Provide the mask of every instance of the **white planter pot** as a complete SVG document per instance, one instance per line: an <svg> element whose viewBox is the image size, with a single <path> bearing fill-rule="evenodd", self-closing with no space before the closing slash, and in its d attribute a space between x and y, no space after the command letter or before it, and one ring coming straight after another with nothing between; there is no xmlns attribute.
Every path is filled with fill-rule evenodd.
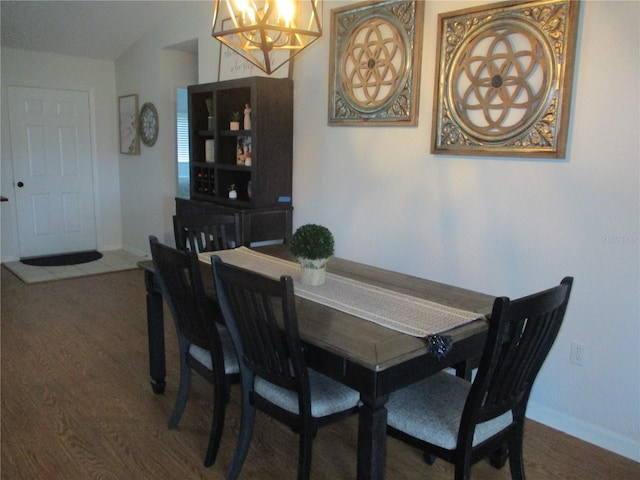
<svg viewBox="0 0 640 480"><path fill-rule="evenodd" d="M298 260L301 266L301 277L300 279L303 284L311 286L318 286L325 283L326 275L326 264L328 259L311 259L299 258Z"/></svg>

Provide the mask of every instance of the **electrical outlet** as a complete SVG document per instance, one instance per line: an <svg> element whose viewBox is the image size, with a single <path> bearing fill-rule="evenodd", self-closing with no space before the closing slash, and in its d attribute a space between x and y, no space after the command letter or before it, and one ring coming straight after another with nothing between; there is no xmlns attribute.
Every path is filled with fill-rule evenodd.
<svg viewBox="0 0 640 480"><path fill-rule="evenodd" d="M576 341L572 341L571 343L570 362L579 365L584 365L585 359L585 353L586 345L582 343Z"/></svg>

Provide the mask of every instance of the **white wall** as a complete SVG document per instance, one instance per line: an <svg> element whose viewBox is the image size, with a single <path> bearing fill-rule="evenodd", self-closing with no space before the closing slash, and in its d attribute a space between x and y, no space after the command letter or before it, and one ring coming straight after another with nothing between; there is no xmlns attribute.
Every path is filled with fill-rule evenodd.
<svg viewBox="0 0 640 480"><path fill-rule="evenodd" d="M586 2L582 6L567 160L547 161L526 159L441 156L429 154L434 84L437 14L480 3L426 2L418 127L327 127L328 67L330 46L328 33L295 61L294 196L294 227L309 222L322 223L334 231L338 256L489 293L516 297L558 283L564 275L574 275L575 284L565 323L535 386L528 413L533 418L640 461L640 299L639 118L640 40L638 30L639 2ZM585 366L569 363L571 340L585 343ZM329 32L329 11L325 11L325 32ZM350 2L330 2L332 9Z"/></svg>
<svg viewBox="0 0 640 480"><path fill-rule="evenodd" d="M89 92L93 134L94 180L97 226L97 247L102 250L120 249L122 242L122 236L120 212L120 191L118 177L118 146L116 86L113 62L87 59L61 55L48 54L5 48L1 48L1 63L2 155L0 159L1 193L10 200L2 204L1 256L2 262L19 260L16 210L7 103L7 85L80 90Z"/></svg>
<svg viewBox="0 0 640 480"><path fill-rule="evenodd" d="M177 191L175 105L176 100L175 89L198 83L198 73L199 63L196 54L168 48L203 36L210 45L215 41L210 37L211 5L207 2L186 2L182 17L174 17L166 27L151 32L133 46L116 61L117 95L138 93L141 105L145 102L153 102L159 112L159 135L155 146L147 147L142 143L140 156L120 155L120 180L122 200L123 242L127 249L137 252L148 252L148 237L151 233L168 244L173 244L172 222L171 218L175 211L174 199Z"/></svg>
<svg viewBox="0 0 640 480"><path fill-rule="evenodd" d="M498 295L519 296L553 285L565 275L575 276L574 290L562 331L535 386L528 413L530 417L631 458L640 461L640 196L639 95L640 61L638 23L640 3L584 1L581 16L567 159L552 161L507 158L451 157L429 154L435 63L437 14L480 3L426 2L418 127L327 127L330 9L352 2L328 2L325 6L324 37L296 60L294 71L295 95L294 162L294 227L310 222L326 224L335 234L338 256ZM161 53L161 49L196 37L199 43L197 66L199 84L217 80L218 44L210 36L210 3L185 4L184 15L140 41L115 63L117 94L139 93L141 102L154 101L160 114L160 136L157 144L137 157L119 156L123 243L132 250L145 250L149 233L169 238L175 180L175 141L165 128L171 117L169 85L186 79L176 68L196 68L188 58ZM570 341L585 343L585 366L569 363ZM111 105L111 153L117 143L115 101ZM65 80L92 84L90 69ZM6 68L3 50L3 82Z"/></svg>

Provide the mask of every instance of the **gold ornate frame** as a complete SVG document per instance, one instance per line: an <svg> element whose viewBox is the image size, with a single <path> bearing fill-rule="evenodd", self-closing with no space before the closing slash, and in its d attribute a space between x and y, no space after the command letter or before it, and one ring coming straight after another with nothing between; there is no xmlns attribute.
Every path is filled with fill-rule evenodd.
<svg viewBox="0 0 640 480"><path fill-rule="evenodd" d="M350 125L391 126L417 125L418 117L419 83L421 59L422 31L424 19L424 1L394 1L367 2L331 10L331 44L328 125Z"/></svg>
<svg viewBox="0 0 640 480"><path fill-rule="evenodd" d="M506 2L440 14L438 20L438 42L432 129L432 153L441 154L557 158L565 158L573 78L573 71L579 12L579 2L570 0L539 0L530 2Z"/></svg>

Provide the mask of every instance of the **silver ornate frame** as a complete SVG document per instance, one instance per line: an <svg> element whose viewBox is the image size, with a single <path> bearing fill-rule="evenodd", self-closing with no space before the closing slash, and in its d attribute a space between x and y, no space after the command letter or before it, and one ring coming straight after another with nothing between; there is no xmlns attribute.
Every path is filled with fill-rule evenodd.
<svg viewBox="0 0 640 480"><path fill-rule="evenodd" d="M538 0L527 2L506 2L440 14L438 20L438 40L433 115L431 153L438 154L504 156L546 158L565 158L566 151L579 11L579 2L570 0Z"/></svg>
<svg viewBox="0 0 640 480"><path fill-rule="evenodd" d="M331 44L328 121L328 125L412 126L418 123L418 108L424 2L419 0L405 1L367 2L331 10Z"/></svg>

